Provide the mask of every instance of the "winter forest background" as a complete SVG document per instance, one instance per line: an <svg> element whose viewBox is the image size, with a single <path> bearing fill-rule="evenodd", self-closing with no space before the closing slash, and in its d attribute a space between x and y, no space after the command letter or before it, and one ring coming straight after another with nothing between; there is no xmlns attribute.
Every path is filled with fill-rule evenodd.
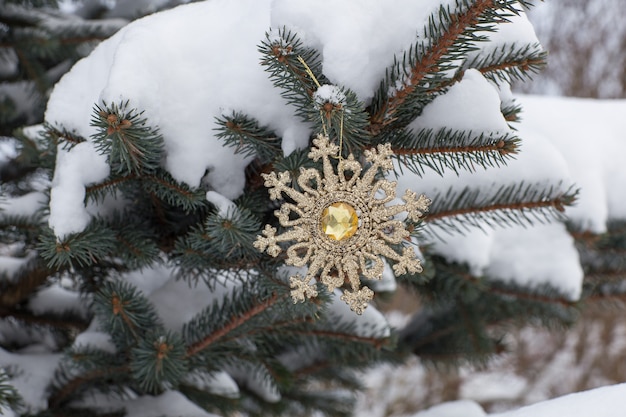
<svg viewBox="0 0 626 417"><path fill-rule="evenodd" d="M363 392L356 396L354 415L359 417L482 417L502 412L506 417L552 417L561 414L573 417L619 417L626 400L626 323L623 321L624 284L626 270L626 170L621 162L626 143L623 137L626 113L626 16L621 0L547 0L536 4L527 14L539 40L548 53L548 65L537 73L538 68L522 65L512 77L512 92L523 109L515 126L523 140L521 159L529 170L502 170L501 181L512 180L519 173L533 177L547 172L563 175L582 189L577 205L565 209L570 237L558 227L544 223L542 214L503 228L477 230L465 226L462 236L448 236L448 246L433 244L455 266L462 265L470 275L496 274L512 285L552 285L575 298L582 293L586 303L552 311L563 323L578 318L567 330L549 318L541 324L548 327L523 325L508 328L504 340L484 340L490 353L498 353L487 361L470 346L466 359L445 361L430 360L429 354L436 358L437 346L427 347L399 365L383 364L361 370L342 346L314 340L358 370L356 373L323 374L306 387L323 390L333 386L333 378L351 388L363 383ZM159 415L212 416L214 404L217 410L241 411L244 415L269 415L269 410L291 416L287 410L298 410L300 406L324 411L324 405L339 414L345 412L340 405L347 398L341 389L327 396L308 396L295 372L278 388L273 383L292 370L281 367L285 362L309 370L304 353L308 346L276 356L269 355L268 363L255 366L254 359L287 342L251 338L239 345L218 345L215 361L225 360L221 350L250 355L250 367L229 363L212 373L181 376L190 370L166 364L164 383L147 382L138 388L119 376L103 377L104 385L92 382L88 376L98 374L98 366L108 367L115 356L113 353L127 342L109 339L96 327L86 306L66 289L76 290L76 282L60 274L28 288L33 294L12 305L10 299L17 297L11 276L34 259L34 248L26 249L12 241L15 236L25 236L25 240L40 238L23 231L29 222L20 223L20 210L30 211L42 197L40 192L36 197L21 199L16 205L11 197L28 195L29 187L40 191L47 187L28 175L32 167L26 163L26 170L15 169L14 159L24 163L24 154L48 170L43 154L17 152L11 136L15 129L41 123L51 88L71 68L70 62L89 53L100 40L109 37L132 20L185 2L180 0L85 0L60 2L62 10L85 19L102 19L105 24L87 28L93 39L61 59L52 45L49 55L45 48L33 51L48 67L24 66L28 60L15 55L0 41L0 181L9 183L11 198L0 197L2 227L0 252L0 409L10 417L26 411L38 416L54 416L68 404L73 413L91 404L98 405L91 415L119 416L121 413L101 393L121 395L131 417ZM381 295L361 319L355 320L356 334L370 336L384 334L387 324L399 329L406 339L416 334L416 317L428 321L428 315L419 315L426 303L411 291L384 292L396 288L387 271L379 287L374 287ZM186 313L176 306L176 298L189 296L186 286L171 283L159 290L142 273L130 274L126 279L148 294L153 291L149 301L163 305L158 314L169 313L165 326L172 327L190 319L208 299L233 297L239 289L226 286L193 292ZM74 172L83 171L84 182L103 179L103 166L87 151L81 160L67 156L65 184L66 201L56 200L50 224L59 235L80 231L76 224L88 224L90 214L80 210L63 219L63 209L73 209L71 198L77 185L67 179ZM219 192L206 197L217 208L217 216L226 216L233 206L231 199L249 208L257 204L253 194L248 202L227 194L232 185L245 180L236 175L244 163L235 159L230 167L227 162L220 178L211 178L212 184L223 184ZM41 16L34 11L47 1L0 1L0 40L11 31L7 28L23 25L27 28ZM146 97L146 86L160 92L158 83L150 84L144 80L158 80L157 73L167 73L169 65L174 66L178 56L167 56L162 67L112 82L105 96L116 89ZM67 80L63 88L71 98L67 104L57 99L47 112L47 122L52 118L79 126L79 117L67 115L75 110L70 107L81 100L82 89L69 86ZM97 63L72 81L81 86L86 96L106 76L107 51L91 61ZM80 359L82 354L93 362L74 368L64 363L56 372L54 368L59 360L55 347L72 338L69 355ZM301 128L296 124L281 120L284 128L282 150L300 147L296 139ZM82 120L92 119L92 125L124 130L127 126L104 116L99 123L91 108L82 109ZM184 343L169 332L160 342L165 356L173 349L173 354L187 357L194 344L185 353L171 347L182 348ZM211 396L203 410L188 405L180 394L167 395L173 383L187 387L178 389L198 404L204 404L198 392L208 390ZM450 89L448 105L437 107L443 115L472 109L453 106L456 101L464 101L463 91ZM341 55L327 59L337 80L350 73L350 61L342 62ZM484 80L469 68L463 80L466 91L478 92ZM142 52L142 58L125 57L130 64L142 68L142 59L163 59L154 45ZM520 20L518 32L507 32L508 37L533 40L533 31ZM33 8L32 19L11 13L10 2ZM311 31L324 27L337 28L323 19L299 22ZM372 361L393 362L397 359L377 356L361 346L352 347ZM121 288L106 286L95 299L102 304L107 294L115 298ZM18 60L25 68L26 78L37 82L19 82L13 74ZM479 184L490 178L479 169L474 176L463 177L470 184ZM137 307L146 326L154 324L149 308ZM281 1L281 17L287 21L296 8ZM332 303L332 308L340 319L352 320L352 314ZM41 127L25 128L20 140L36 137ZM189 174L194 161L171 174L194 179ZM151 351L151 344L129 348L131 356ZM133 368L133 378L152 381L143 368ZM545 400L598 387L602 390L550 401ZM190 259L177 257L181 269L194 270ZM71 400L74 392L93 389L86 399ZM206 214L193 194L186 203ZM49 20L46 29L54 33L62 21ZM494 119L476 113L476 118L488 124L499 125ZM156 269L155 275L166 283L169 271ZM73 139L69 132L48 131L47 139L56 134ZM436 112L422 116L425 122L437 122ZM140 131L152 140L158 140L158 131ZM297 315L299 305L285 307L287 315ZM553 275L538 283L532 280L546 271ZM503 87L499 93L504 104L511 96ZM111 321L108 329L124 333L121 326ZM266 157L277 149L253 149ZM268 114L276 108L273 99L266 100ZM182 130L193 136L193 119ZM214 319L197 320L196 331ZM99 280L99 266L87 270ZM79 340L96 350L81 351ZM49 323L64 323L56 331L48 328ZM253 93L258 101L264 89L259 86ZM12 383L20 390L21 399L13 395ZM223 66L225 76L239 68ZM236 258L240 253L232 248L224 252ZM133 238L123 223L114 225ZM231 310L208 312L227 317ZM141 259L126 260L142 269ZM517 120L515 109L502 112ZM1 407L3 403L22 411L16 412ZM58 309L65 302L70 308L66 313ZM217 52L228 50L228 38ZM529 229L542 231L539 240ZM136 33L138 39L157 35ZM357 51L363 39L353 39ZM524 71L531 71L533 80L527 80ZM192 103L195 90L186 91ZM137 343L137 335L123 335ZM89 265L89 255L78 260ZM251 91L236 89L242 97ZM187 329L185 335L193 340L192 330ZM343 45L335 40L326 41L330 45ZM313 6L308 11L313 14L321 12ZM535 408L519 408L528 404L538 404ZM192 88L195 74L188 73ZM88 283L79 289L89 293ZM253 32L242 28L243 37ZM260 127L257 133L271 136ZM15 181L26 173L25 181ZM270 368L271 377L262 372ZM66 143L68 150L77 144ZM165 94L163 100L176 97ZM160 124L168 129L166 119ZM313 73L321 69L313 65ZM41 292L33 289L41 284ZM57 266L64 262L56 258Z"/></svg>

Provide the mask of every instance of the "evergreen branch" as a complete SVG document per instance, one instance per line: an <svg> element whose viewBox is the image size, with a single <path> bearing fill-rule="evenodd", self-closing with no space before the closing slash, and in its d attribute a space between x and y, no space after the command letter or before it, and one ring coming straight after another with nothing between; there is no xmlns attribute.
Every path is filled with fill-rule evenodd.
<svg viewBox="0 0 626 417"><path fill-rule="evenodd" d="M357 155L365 144L369 135L367 129L369 116L363 111L364 106L353 91L332 85L322 72L322 66L319 54L316 50L305 48L295 34L283 29L278 31L278 37L271 33L266 34L266 39L259 48L264 57L261 62L269 73L274 85L282 90L281 94L287 102L296 108L296 114L306 122L313 122L317 131L324 132L330 137L343 139L343 151Z"/></svg>
<svg viewBox="0 0 626 417"><path fill-rule="evenodd" d="M446 62L450 54L463 56L473 48L468 44L469 40L480 40L473 33L480 29L488 31L488 27L478 28L484 17L489 11L504 6L495 0L475 0L472 4L468 4L466 9L453 14L441 7L438 14L431 16L429 30L430 37L434 41L429 45L417 44L408 56L404 57L402 67L397 61L388 73L388 81L382 84L374 100L374 105L370 114L370 121L372 133L376 135L384 128L395 122L399 116L399 111L406 102L420 93L421 84L427 79L431 85L428 89L432 91L433 78L449 65ZM402 73L406 74L400 87L397 82ZM387 86L393 87L393 92L388 96L389 90ZM435 79L439 83L445 80ZM407 63L410 68L405 70Z"/></svg>
<svg viewBox="0 0 626 417"><path fill-rule="evenodd" d="M33 292L46 283L52 271L38 264L28 266L17 273L14 277L15 284L3 286L0 292L0 309L10 309L28 299L33 293Z"/></svg>
<svg viewBox="0 0 626 417"><path fill-rule="evenodd" d="M103 367L90 371L71 380L66 383L49 398L49 405L51 409L59 409L71 395L78 391L82 387L98 379L102 379L113 375L126 374L130 372L129 365L122 365L124 366L110 367Z"/></svg>
<svg viewBox="0 0 626 417"><path fill-rule="evenodd" d="M62 237L56 237L51 229L46 228L41 235L38 247L42 258L48 262L48 267L52 269L57 269L66 266L76 265L80 267L92 265L97 263L102 259L114 252L116 248L116 242L113 232L98 221L92 221L84 231L66 236Z"/></svg>
<svg viewBox="0 0 626 417"><path fill-rule="evenodd" d="M497 51L494 51L492 55L480 61L474 61L467 65L468 68L476 68L487 77L495 81L500 80L511 82L515 80L524 81L530 77L530 74L535 74L541 71L545 67L547 54L545 51L540 50L538 45L530 45L519 51L512 50L507 52L503 51L506 46L502 45L501 56L497 56Z"/></svg>
<svg viewBox="0 0 626 417"><path fill-rule="evenodd" d="M527 45L520 49L514 49L518 46L514 44L510 46L504 45L494 51L486 57L479 55L463 64L450 79L443 80L430 88L425 89L424 94L434 97L435 94L444 92L448 88L462 80L465 74L468 69L476 69L487 78L491 79L495 82L502 80L510 83L515 80L524 81L530 78L530 74L539 72L546 66L546 61L547 53L541 49L539 45Z"/></svg>
<svg viewBox="0 0 626 417"><path fill-rule="evenodd" d="M34 240L35 242L41 231L42 223L41 215L37 214L33 216L6 216L0 215L0 242L10 243L11 242L21 241L30 246Z"/></svg>
<svg viewBox="0 0 626 417"><path fill-rule="evenodd" d="M487 194L486 190L466 188L459 192L449 189L446 193L435 196L428 215L425 219L425 223L442 228L451 228L456 231L463 232L455 225L460 224L465 229L469 226L482 228L485 224L493 227L493 223L532 224L533 219L541 222L553 219L561 219L566 206L572 205L576 198L578 191L571 188L563 190L558 186L542 186L538 184L528 184L522 183L499 187L495 192Z"/></svg>
<svg viewBox="0 0 626 417"><path fill-rule="evenodd" d="M129 101L108 105L104 102L102 107L95 104L91 124L100 130L92 136L97 150L102 154L106 154L113 172L122 175L148 173L154 172L160 165L164 143L163 138L158 129L147 126L147 118L142 118L143 112L138 112L134 109L128 109Z"/></svg>
<svg viewBox="0 0 626 417"><path fill-rule="evenodd" d="M493 285L487 287L487 291L493 294L501 296L505 298L515 298L515 299L547 304L559 305L568 308L574 308L579 304L578 302L569 300L563 297L558 298L537 293L513 291L504 287L497 287Z"/></svg>
<svg viewBox="0 0 626 417"><path fill-rule="evenodd" d="M54 144L63 144L66 149L75 145L86 141L86 139L73 133L68 131L63 128L59 128L52 125L46 122L44 125L47 139Z"/></svg>
<svg viewBox="0 0 626 417"><path fill-rule="evenodd" d="M185 360L185 349L180 336L174 333L160 331L139 340L137 346L132 349L130 368L133 378L144 392L152 393L156 393L168 386L176 386L178 383L188 371L187 364Z"/></svg>
<svg viewBox="0 0 626 417"><path fill-rule="evenodd" d="M260 63L265 67L276 87L282 89L282 96L290 103L295 105L300 115L308 113L307 107L311 107L313 95L317 88L316 81L309 76L309 70L316 78L320 85L329 83L322 71L321 58L316 50L305 47L297 35L284 28L275 33L271 32L266 33L266 40L261 43L259 50L264 56Z"/></svg>
<svg viewBox="0 0 626 417"><path fill-rule="evenodd" d="M235 329L241 326L252 318L262 313L276 303L280 298L278 294L274 293L267 299L254 305L246 311L241 314L231 318L231 320L222 327L189 346L186 352L187 357L196 355L203 350Z"/></svg>
<svg viewBox="0 0 626 417"><path fill-rule="evenodd" d="M280 140L275 133L265 126L260 126L257 120L250 118L242 113L234 112L229 116L223 115L216 120L218 133L217 137L223 139L225 144L235 148L235 153L244 155L245 157L257 156L264 162L273 160L282 153Z"/></svg>
<svg viewBox="0 0 626 417"><path fill-rule="evenodd" d="M94 310L104 328L111 336L117 347L122 351L131 346L135 346L137 342L143 338L147 332L157 331L162 328L162 324L153 306L142 293L130 284L122 281L108 282L102 283L94 298Z"/></svg>
<svg viewBox="0 0 626 417"><path fill-rule="evenodd" d="M118 187L123 184L137 179L138 177L134 174L127 174L129 175L118 176L114 176L110 177L104 181L85 187L85 200L94 200L98 201L103 199L105 195L109 194L113 194Z"/></svg>
<svg viewBox="0 0 626 417"><path fill-rule="evenodd" d="M522 111L522 107L513 100L507 103L503 102L501 104L501 112L506 121L510 123L515 122L519 122L520 119L520 115Z"/></svg>
<svg viewBox="0 0 626 417"><path fill-rule="evenodd" d="M366 337L334 330L318 328L309 330L291 329L287 331L296 334L315 336L325 338L335 339L372 345L374 348L379 349L391 343L390 338Z"/></svg>
<svg viewBox="0 0 626 417"><path fill-rule="evenodd" d="M24 406L24 402L23 399L19 393L10 383L10 377L4 369L0 367L0 414L4 414L2 410L6 407L12 410L16 410Z"/></svg>
<svg viewBox="0 0 626 417"><path fill-rule="evenodd" d="M174 207L179 207L187 213L191 212L207 205L205 192L200 189L192 189L187 185L177 181L166 171L162 169L158 169L153 175L141 175L142 185L145 191L156 196L158 199L163 201Z"/></svg>
<svg viewBox="0 0 626 417"><path fill-rule="evenodd" d="M510 133L482 133L475 133L471 131L461 131L445 128L437 130L423 129L416 133L402 129L394 132L385 139L392 143L392 148L395 157L402 161L401 165L420 176L424 174L426 167L442 175L448 168L457 173L461 168L473 172L478 164L484 168L504 165L507 159L518 153L519 139Z"/></svg>
<svg viewBox="0 0 626 417"><path fill-rule="evenodd" d="M62 329L77 334L87 329L90 321L75 319L75 314L68 318L68 315L64 315L60 317L48 314L42 315L38 315L25 310L20 310L0 308L0 318L6 318L10 317L16 320L33 325L40 326L45 326L57 329Z"/></svg>

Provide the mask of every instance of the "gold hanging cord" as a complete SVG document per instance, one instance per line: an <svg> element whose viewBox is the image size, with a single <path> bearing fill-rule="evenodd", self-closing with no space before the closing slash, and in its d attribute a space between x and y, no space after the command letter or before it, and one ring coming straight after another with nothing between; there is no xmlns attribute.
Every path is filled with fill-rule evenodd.
<svg viewBox="0 0 626 417"><path fill-rule="evenodd" d="M344 118L343 105L342 107L340 117L339 142L339 147L338 154L335 158L340 160L342 159L343 139L343 124ZM300 55L297 58L299 62L303 65L307 74L313 81L318 88L319 89L321 85L304 59ZM322 110L320 108L320 116L322 123L322 127L324 135L328 137L328 133L326 127L324 115Z"/></svg>

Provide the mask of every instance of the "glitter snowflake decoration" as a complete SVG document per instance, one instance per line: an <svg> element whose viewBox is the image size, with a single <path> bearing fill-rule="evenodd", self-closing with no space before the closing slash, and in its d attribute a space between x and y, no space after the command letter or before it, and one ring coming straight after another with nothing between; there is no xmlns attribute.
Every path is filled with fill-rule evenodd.
<svg viewBox="0 0 626 417"><path fill-rule="evenodd" d="M289 172L263 174L271 199L278 200L285 194L295 203L284 202L275 213L281 225L286 228L284 233L277 235L277 229L268 224L255 242L255 247L274 257L278 256L282 250L278 243L295 241L286 251L286 264L300 267L308 265L308 273L303 277L299 274L290 277L291 293L294 303L317 296L316 286L311 283L315 277L330 291L348 284L341 297L357 314L361 314L373 297L373 291L366 286L361 286L360 276L369 279L381 279L384 267L382 256L395 262L393 269L396 275L421 272L422 268L412 247L403 246L401 253L396 252L390 245L400 244L410 236L403 222L393 217L405 211L409 220L418 221L429 207L430 200L423 195L417 196L412 190L407 190L402 198L404 204L386 205L396 198L396 182L377 178L378 169L386 172L392 169L391 148L388 144L364 152L365 160L371 164L364 173L362 165L352 155L339 161L336 174L330 159L338 154L339 148L325 136L319 135L313 142L314 146L308 156L314 161L323 160L323 175L316 169L301 169L297 181L300 191L289 185L292 181Z"/></svg>

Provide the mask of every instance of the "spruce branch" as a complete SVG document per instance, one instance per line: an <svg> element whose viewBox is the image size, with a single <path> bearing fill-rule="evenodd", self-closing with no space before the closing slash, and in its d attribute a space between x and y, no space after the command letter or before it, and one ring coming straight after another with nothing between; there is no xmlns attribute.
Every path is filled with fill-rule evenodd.
<svg viewBox="0 0 626 417"><path fill-rule="evenodd" d="M413 45L401 59L395 58L393 64L387 71L385 78L376 93L369 110L370 132L375 137L387 131L404 127L422 112L423 108L437 96L462 77L458 72L458 61L464 61L472 51L476 50L476 43L487 39L484 33L495 30L495 25L506 21L508 15L518 13L517 2L510 0L476 0L472 1L457 1L454 12L443 6L437 12L430 16L428 25L424 30L424 38ZM447 74L452 71L456 71L456 78Z"/></svg>
<svg viewBox="0 0 626 417"><path fill-rule="evenodd" d="M46 283L53 271L36 262L28 265L16 273L12 278L13 284L4 284L8 280L2 280L3 284L0 288L0 310L11 309L28 299L39 288Z"/></svg>
<svg viewBox="0 0 626 417"><path fill-rule="evenodd" d="M317 131L324 132L333 138L342 138L344 152L358 154L367 141L369 135L367 130L368 116L364 110L364 106L353 91L342 87L332 85L322 72L321 60L318 52L310 48L305 48L298 36L282 28L276 35L272 32L266 34L266 39L259 48L264 57L261 62L269 73L274 85L282 90L281 95L296 108L296 114L306 122L313 122Z"/></svg>
<svg viewBox="0 0 626 417"><path fill-rule="evenodd" d="M5 408L16 411L24 406L24 403L22 397L19 393L10 383L10 376L4 368L0 368L0 414L4 414L2 410Z"/></svg>
<svg viewBox="0 0 626 417"><path fill-rule="evenodd" d="M266 32L266 39L259 45L259 50L263 56L261 62L276 87L282 90L281 95L291 104L296 106L297 114L307 120L306 116L312 107L313 94L317 89L317 85L330 84L322 72L322 63L318 52L311 48L306 48L296 34L282 27L276 32ZM310 78L309 71L315 76L316 80Z"/></svg>
<svg viewBox="0 0 626 417"><path fill-rule="evenodd" d="M251 319L267 310L275 304L285 296L280 297L276 292L268 298L254 304L247 310L230 318L230 319L225 325L192 344L187 347L186 354L188 357L196 355L220 339L224 337L230 332L246 323Z"/></svg>
<svg viewBox="0 0 626 417"><path fill-rule="evenodd" d="M273 161L281 153L280 140L275 133L265 126L260 126L257 121L239 112L234 112L228 116L224 115L216 120L218 126L217 131L217 137L223 140L226 145L235 148L235 153L247 156L256 156L263 162Z"/></svg>
<svg viewBox="0 0 626 417"><path fill-rule="evenodd" d="M437 130L429 129L422 129L416 133L402 129L397 130L388 138L392 145L394 156L401 161L400 167L406 166L409 170L421 176L425 173L426 168L431 169L441 175L449 169L458 174L459 170L475 171L477 165L484 168L501 166L506 164L506 160L517 154L520 140L514 135L510 133L460 131L447 128Z"/></svg>
<svg viewBox="0 0 626 417"><path fill-rule="evenodd" d="M305 330L300 330L295 328L288 331L292 333L302 335L307 335L317 337L321 339L333 339L348 342L355 342L361 344L367 344L372 346L376 349L379 349L386 345L390 345L391 342L389 338L369 337L362 336L341 330L334 330L318 328L319 329Z"/></svg>
<svg viewBox="0 0 626 417"><path fill-rule="evenodd" d="M460 191L451 189L434 197L428 216L424 219L427 224L443 229L449 232L454 231L461 233L470 226L482 228L485 224L492 227L498 224L517 224L522 225L531 224L535 221L546 222L554 219L562 220L565 207L572 205L576 199L578 191L572 188L563 190L560 185L554 186L547 186L540 184L528 184L521 182L517 184L501 186L493 192L481 189L471 189L467 187ZM426 230L433 232L432 227Z"/></svg>
<svg viewBox="0 0 626 417"><path fill-rule="evenodd" d="M163 390L167 385L175 387L188 371L187 363L185 359L185 348L179 335L169 332L158 332L140 339L138 345L131 350L131 357L130 368L133 378L144 392L155 393Z"/></svg>
<svg viewBox="0 0 626 417"><path fill-rule="evenodd" d="M401 61L396 61L387 74L387 81L382 84L374 100L370 115L372 130L375 135L383 129L398 119L401 108L408 99L415 96L424 79L436 76L443 68L447 69L449 65L446 59L447 55L453 52L460 55L466 54L470 49L467 43L481 20L481 16L495 7L496 0L477 0L470 3L465 3L466 8L457 3L458 13L451 13L442 6L437 14L430 17L429 26L425 31L427 35L433 41L426 43L417 43ZM393 92L388 95L390 87L394 87ZM454 52L455 45L458 49Z"/></svg>
<svg viewBox="0 0 626 417"><path fill-rule="evenodd" d="M38 245L38 249L42 258L47 261L47 266L52 269L57 269L63 267L73 266L84 267L96 264L116 250L116 241L114 233L100 221L92 221L83 232L77 233L62 237L56 237L51 229L45 228L40 237L40 241Z"/></svg>
<svg viewBox="0 0 626 417"><path fill-rule="evenodd" d="M77 334L87 329L89 322L82 318L77 318L75 313L68 313L60 315L53 315L49 314L41 315L35 314L29 311L20 309L6 309L0 306L0 318L12 318L28 325L39 326L45 326L54 329L60 329L72 334Z"/></svg>
<svg viewBox="0 0 626 417"><path fill-rule="evenodd" d="M117 176L111 176L102 182L90 185L85 188L86 200L102 201L106 195L112 195L123 185L138 178L135 174L127 174L129 175Z"/></svg>
<svg viewBox="0 0 626 417"><path fill-rule="evenodd" d="M126 282L118 281L102 283L94 299L94 309L106 331L112 336L113 340L122 351L130 346L134 346L138 341L143 339L147 332L155 331L155 329L161 329L162 325L158 316L152 305L138 289Z"/></svg>
<svg viewBox="0 0 626 417"><path fill-rule="evenodd" d="M533 74L537 74L546 66L547 54L539 44L518 45L516 44L511 45L506 44L494 49L488 56L479 55L467 61L460 69L455 78L461 78L465 71L470 68L476 68L489 79L497 83L503 82L510 83L514 81L526 81L531 78Z"/></svg>
<svg viewBox="0 0 626 417"><path fill-rule="evenodd" d="M115 376L126 375L129 373L129 369L128 365L123 365L121 366L103 366L80 375L68 381L59 388L55 390L49 399L49 407L53 410L61 408L71 397L84 390L95 381L101 380Z"/></svg>
<svg viewBox="0 0 626 417"><path fill-rule="evenodd" d="M6 216L0 214L0 242L7 243L15 242L19 241L23 242L27 245L32 245L32 242L36 241L40 233L42 219L40 213L33 216L10 215Z"/></svg>
<svg viewBox="0 0 626 417"><path fill-rule="evenodd" d="M163 169L158 169L155 173L148 175L145 174L141 176L141 184L143 189L148 193L155 196L158 200L162 201L173 207L180 207L185 213L189 214L196 210L201 209L207 206L206 194L201 188L194 189L183 183L176 181L171 174Z"/></svg>
<svg viewBox="0 0 626 417"><path fill-rule="evenodd" d="M143 112L138 112L134 109L129 109L129 101L123 101L118 104L111 104L103 103L102 107L95 104L91 124L100 130L92 136L98 152L106 155L113 173L121 175L148 173L153 173L160 165L163 149L163 138L158 130L147 125L147 119L143 117Z"/></svg>

